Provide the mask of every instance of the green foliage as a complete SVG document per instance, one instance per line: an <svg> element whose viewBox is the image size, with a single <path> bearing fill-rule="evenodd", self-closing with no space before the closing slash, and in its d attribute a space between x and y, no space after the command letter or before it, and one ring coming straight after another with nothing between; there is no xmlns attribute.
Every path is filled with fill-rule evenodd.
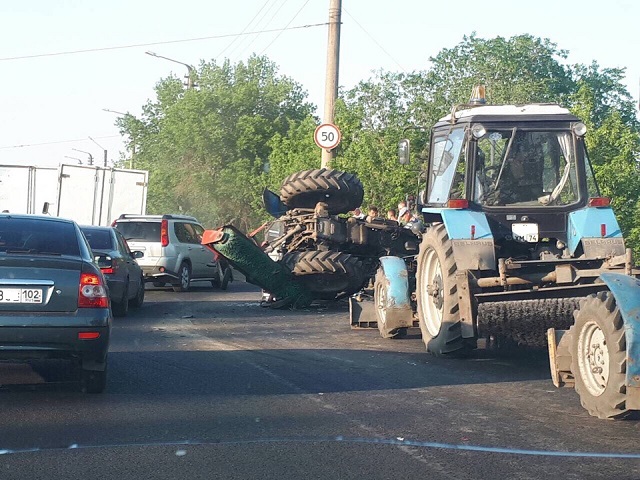
<svg viewBox="0 0 640 480"><path fill-rule="evenodd" d="M186 90L176 78L163 79L156 85L156 99L145 104L141 119L128 115L120 121L121 130L131 141L131 149L135 148L135 167L150 170L148 210L152 213L180 212L195 215L209 227L232 222L245 230L264 216L258 207L262 188L269 181L264 169L273 148L270 144L272 138L286 136L290 128L308 118L312 112L312 106L305 102L305 94L300 86L287 77L278 75L276 66L265 58L253 56L245 63L217 65L213 62L201 64L198 70L198 89Z"/></svg>
<svg viewBox="0 0 640 480"><path fill-rule="evenodd" d="M489 104L516 104L534 102L555 102L571 108L588 126L586 142L602 194L610 196L628 242L640 257L640 183L636 160L640 153L640 129L632 99L622 83L624 70L600 67L595 61L589 65L566 65L567 53L549 40L526 35L482 39L472 34L453 47L444 49L431 59L428 70L404 73L380 71L342 94L336 105L336 123L344 134L332 167L358 174L365 187L365 205L375 204L382 212L418 190L418 170L424 168L430 127L456 104L466 103L474 85L485 84ZM319 168L321 152L313 142L313 132L319 122L300 84L279 74L275 65L264 57L253 56L245 63L201 63L197 73L198 90L186 90L177 78L162 79L156 86L156 99L145 104L141 119L126 115L119 124L129 140L136 168L150 169L149 210L156 213L181 212L194 214L211 226L231 222L248 231L267 217L261 205L261 191L266 186L277 193L284 178L295 171ZM410 138L413 160L410 167L397 164L397 143L402 138Z"/></svg>

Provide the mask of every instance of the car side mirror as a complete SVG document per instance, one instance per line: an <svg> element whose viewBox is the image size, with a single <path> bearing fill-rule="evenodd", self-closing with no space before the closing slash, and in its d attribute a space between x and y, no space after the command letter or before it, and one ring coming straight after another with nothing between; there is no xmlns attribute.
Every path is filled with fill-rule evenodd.
<svg viewBox="0 0 640 480"><path fill-rule="evenodd" d="M132 257L135 259L141 258L144 257L144 252L140 251L133 251L132 253Z"/></svg>
<svg viewBox="0 0 640 480"><path fill-rule="evenodd" d="M45 215L49 214L50 203L48 202L44 202L42 212L43 215Z"/></svg>
<svg viewBox="0 0 640 480"><path fill-rule="evenodd" d="M408 165L410 162L410 143L409 139L402 139L398 144L398 160L401 165Z"/></svg>

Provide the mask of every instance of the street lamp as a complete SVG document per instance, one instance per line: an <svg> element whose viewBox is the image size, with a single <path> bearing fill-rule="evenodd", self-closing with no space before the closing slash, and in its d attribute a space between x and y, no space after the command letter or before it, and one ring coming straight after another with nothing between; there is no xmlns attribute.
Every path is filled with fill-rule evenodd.
<svg viewBox="0 0 640 480"><path fill-rule="evenodd" d="M103 150L104 158L104 167L107 167L108 159L107 161L107 156L108 154L107 149L106 149L99 144L90 136L87 137L100 148Z"/></svg>
<svg viewBox="0 0 640 480"><path fill-rule="evenodd" d="M129 164L129 168L132 169L134 168L134 158L136 153L136 149L135 136L132 135L131 142L131 158ZM113 113L125 117L129 116L134 117L130 113L126 113L105 108L102 109L102 110L109 113ZM106 162L106 155L105 160Z"/></svg>
<svg viewBox="0 0 640 480"><path fill-rule="evenodd" d="M72 148L72 150L87 154L89 156L88 165L93 166L93 157L91 153L89 152L83 151L78 149Z"/></svg>
<svg viewBox="0 0 640 480"><path fill-rule="evenodd" d="M76 157L68 156L65 155L64 158L67 158L72 159L78 161L78 164L82 165L83 163L84 162L80 159Z"/></svg>
<svg viewBox="0 0 640 480"><path fill-rule="evenodd" d="M180 64L184 66L188 69L188 74L186 77L188 80L187 89L193 89L195 86L194 77L195 79L195 68L188 64L156 54L155 52L147 51L146 50L145 54L158 58L160 58L176 63Z"/></svg>

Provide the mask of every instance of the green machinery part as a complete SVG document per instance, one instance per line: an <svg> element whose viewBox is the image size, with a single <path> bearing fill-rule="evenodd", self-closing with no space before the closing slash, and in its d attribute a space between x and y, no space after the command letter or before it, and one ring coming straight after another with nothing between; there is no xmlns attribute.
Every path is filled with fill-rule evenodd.
<svg viewBox="0 0 640 480"><path fill-rule="evenodd" d="M206 230L203 235L202 244L212 249L225 257L234 268L243 274L248 282L262 288L273 295L276 299L272 306L278 308L288 307L301 308L309 305L313 299L311 295L301 283L297 281L290 271L283 265L274 261L251 239L232 226L227 225L215 230Z"/></svg>

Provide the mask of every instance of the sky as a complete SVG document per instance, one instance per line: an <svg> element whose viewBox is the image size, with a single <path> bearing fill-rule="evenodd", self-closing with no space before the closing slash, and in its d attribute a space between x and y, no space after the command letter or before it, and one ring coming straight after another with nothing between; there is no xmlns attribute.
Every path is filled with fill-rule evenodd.
<svg viewBox="0 0 640 480"><path fill-rule="evenodd" d="M119 116L104 109L139 115L144 104L154 97L154 84L170 75L183 76L188 70L182 65L145 54L146 50L196 67L201 61L244 61L253 53L266 55L279 66L279 73L293 78L305 88L320 117L323 112L329 0L191 0L177 3L164 0L23 0L19 2L0 0L0 155L0 165L10 164L55 166L61 163L87 162L89 154L100 163L106 148L109 160L117 160L126 148L114 122ZM640 2L629 0L536 1L460 0L453 2L398 0L388 3L375 0L343 0L340 59L340 87L350 88L379 70L410 72L429 68L429 59L444 48L452 48L473 32L480 38L509 37L523 33L552 40L561 49L569 50L568 64L598 62L601 67L626 68L626 84L637 104L640 78L640 38L637 23L640 13ZM68 54L83 50L95 51Z"/></svg>

